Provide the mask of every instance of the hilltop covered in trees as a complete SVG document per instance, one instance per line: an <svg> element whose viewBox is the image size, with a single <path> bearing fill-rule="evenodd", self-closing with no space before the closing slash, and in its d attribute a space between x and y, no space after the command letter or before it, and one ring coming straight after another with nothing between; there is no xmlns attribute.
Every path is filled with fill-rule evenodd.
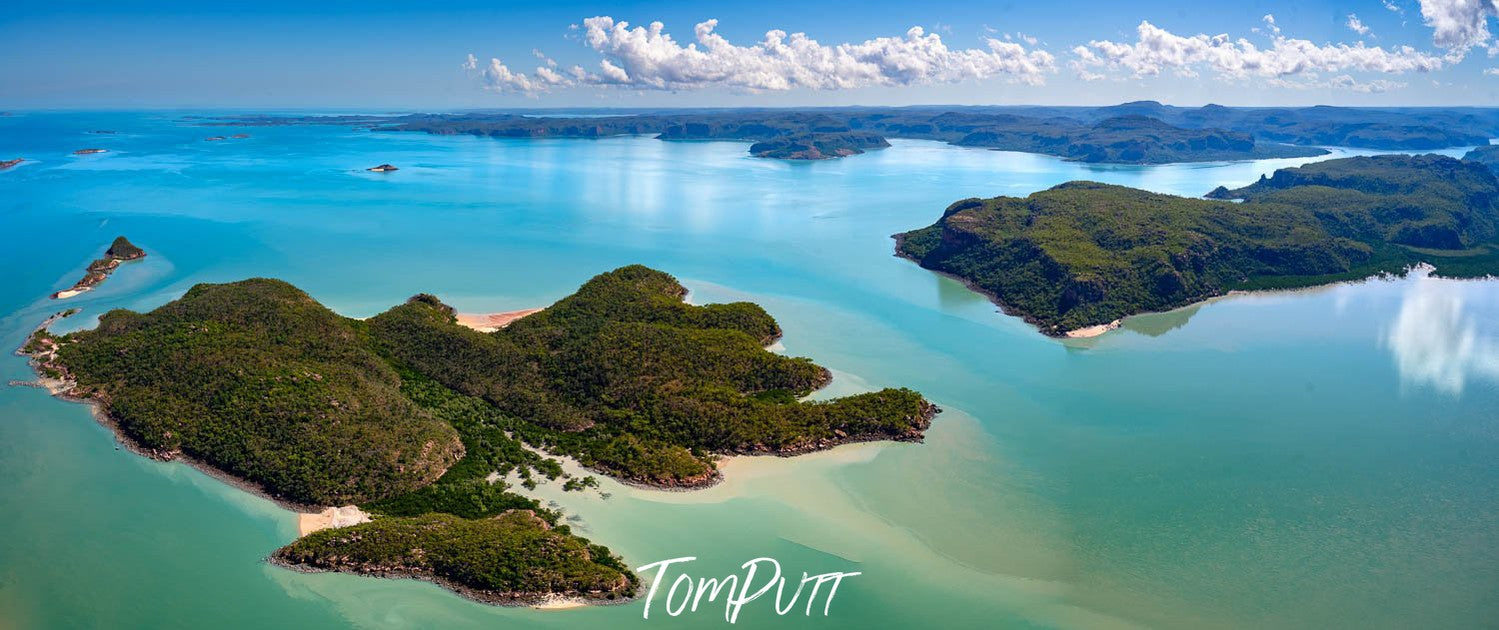
<svg viewBox="0 0 1499 630"><path fill-rule="evenodd" d="M763 349L781 335L777 323L756 304L740 303L695 306L682 303L686 290L668 274L634 265L594 277L573 295L491 334L457 325L451 309L423 296L369 320L371 338L390 357L461 393L483 399L510 415L530 420L517 434L626 480L661 485L701 485L715 478L711 452L792 454L864 439L918 439L935 409L917 393L902 389L890 389L824 402L801 402L797 399L828 383L830 373L806 359L785 357Z"/></svg>
<svg viewBox="0 0 1499 630"><path fill-rule="evenodd" d="M1423 261L1448 276L1479 276L1499 272L1499 182L1484 166L1435 155L1387 155L1333 160L1283 170L1239 190L1215 189L1208 199L1191 199L1090 182L1071 182L1021 198L966 199L951 205L933 226L897 235L897 252L928 268L959 276L1049 335L1104 324L1128 315L1183 306L1230 290L1305 286L1400 271Z"/></svg>
<svg viewBox="0 0 1499 630"><path fill-rule="evenodd" d="M912 390L890 389L823 402L798 400L828 382L830 373L807 359L784 357L763 348L781 335L776 321L754 303L687 305L683 286L665 273L635 265L599 275L557 304L491 333L458 326L453 309L424 294L366 321L340 317L288 283L269 279L196 285L183 297L145 314L116 309L102 316L98 329L57 336L40 329L25 346L43 376L59 380L65 394L98 402L106 420L144 453L167 459L180 456L256 485L272 497L301 504L357 503L377 517L372 523L316 533L277 552L276 561L304 568L427 578L484 601L523 602L553 593L608 599L632 596L637 578L608 550L572 534L557 514L492 478L518 475L526 485L566 476L559 463L541 452L574 456L586 466L631 482L665 486L699 486L717 480L714 453L795 454L862 439L919 440L937 409ZM571 490L591 486L587 479L568 479Z"/></svg>

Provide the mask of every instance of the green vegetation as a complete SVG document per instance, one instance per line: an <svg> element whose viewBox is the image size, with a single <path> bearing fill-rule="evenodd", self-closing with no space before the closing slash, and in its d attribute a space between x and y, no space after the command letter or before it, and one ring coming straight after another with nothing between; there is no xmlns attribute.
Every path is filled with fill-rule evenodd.
<svg viewBox="0 0 1499 630"><path fill-rule="evenodd" d="M754 143L749 150L753 156L781 159L816 160L850 156L864 153L865 149L889 147L889 142L877 134L845 132L843 133L809 133L780 137Z"/></svg>
<svg viewBox="0 0 1499 630"><path fill-rule="evenodd" d="M1232 290L1306 286L1402 270L1423 261L1447 276L1474 276L1499 272L1499 181L1484 167L1440 156L1389 155L1333 160L1275 172L1274 176L1235 191L1214 190L1212 200L1190 199L1089 182L1072 182L1022 198L967 199L951 205L935 225L896 236L898 252L928 268L952 273L994 297L1001 305L1054 335L1138 313L1171 309Z"/></svg>
<svg viewBox="0 0 1499 630"><path fill-rule="evenodd" d="M398 374L370 349L352 321L334 314L291 285L276 280L254 279L230 284L196 286L180 299L144 315L117 309L102 316L98 329L68 334L57 353L56 365L77 381L77 392L103 402L120 431L149 451L168 457L180 452L261 487L270 495L295 502L329 505L375 499L410 491L432 482L460 456L462 450L454 428L420 409L401 394Z"/></svg>
<svg viewBox="0 0 1499 630"><path fill-rule="evenodd" d="M797 453L856 439L917 439L934 409L915 392L896 388L827 402L795 401L828 382L828 372L806 359L782 357L762 349L781 334L774 320L755 304L742 303L693 306L681 302L687 291L670 275L634 265L597 276L569 298L494 333L482 333L457 325L449 308L423 295L368 321L373 340L394 359L466 395L484 399L507 414L527 421L508 427L519 437L626 480L661 485L700 485L715 478L711 452Z"/></svg>
<svg viewBox="0 0 1499 630"><path fill-rule="evenodd" d="M1056 155L1085 162L1151 164L1180 162L1309 156L1325 154L1323 149L1257 142L1250 134L1216 129L1191 129L1172 126L1157 119L1141 116L1122 116L1104 119L1092 125L1055 120L1040 120L1028 118L961 115L945 115L934 120L938 130L967 132L952 142L958 145Z"/></svg>
<svg viewBox="0 0 1499 630"><path fill-rule="evenodd" d="M139 258L145 256L145 252L133 244L123 236L118 236L112 243L106 253L106 258L112 258L124 260L129 260Z"/></svg>
<svg viewBox="0 0 1499 630"><path fill-rule="evenodd" d="M621 561L605 549L567 531L565 527L553 527L529 510L513 510L492 518L466 519L446 514L380 519L362 525L317 531L275 552L275 561L303 568L385 576L405 576L427 578L476 598L493 603L525 603L550 593L604 599L633 596L637 579Z"/></svg>
<svg viewBox="0 0 1499 630"><path fill-rule="evenodd" d="M1463 156L1463 160L1483 164L1493 171L1499 174L1499 145L1482 145L1470 151Z"/></svg>
<svg viewBox="0 0 1499 630"><path fill-rule="evenodd" d="M918 440L936 409L913 391L893 389L826 402L798 401L829 380L829 372L806 359L782 357L763 348L781 335L778 324L754 303L688 306L684 288L668 274L634 265L597 276L567 299L491 334L458 326L452 309L426 294L363 322L336 315L293 286L269 278L195 286L181 298L143 315L118 309L103 315L98 329L56 336L40 328L23 347L42 375L74 382L71 394L96 400L123 435L157 458L186 455L289 501L322 505L358 503L375 518L369 524L317 532L277 552L277 561L306 568L429 578L483 601L523 601L553 592L612 599L633 594L636 577L610 551L573 535L557 513L509 489L507 478L533 488L539 479L562 480L565 491L599 487L595 477L572 478L540 449L577 457L582 464L631 481L664 485L700 485L715 480L714 452L796 453L861 439Z"/></svg>
<svg viewBox="0 0 1499 630"><path fill-rule="evenodd" d="M145 252L131 243L123 236L118 236L112 243L103 257L90 262L83 277L71 287L70 291L79 292L89 290L105 281L123 262L138 259L146 256ZM53 299L58 299L64 297L63 292L51 294Z"/></svg>

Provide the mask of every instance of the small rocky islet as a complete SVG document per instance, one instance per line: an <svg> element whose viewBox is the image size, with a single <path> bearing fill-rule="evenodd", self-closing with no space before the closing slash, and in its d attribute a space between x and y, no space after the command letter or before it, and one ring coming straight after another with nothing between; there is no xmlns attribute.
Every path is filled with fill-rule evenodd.
<svg viewBox="0 0 1499 630"><path fill-rule="evenodd" d="M119 236L112 243L103 256L90 262L83 277L70 288L51 294L51 299L66 299L90 290L102 283L124 262L144 258L146 253L123 236Z"/></svg>

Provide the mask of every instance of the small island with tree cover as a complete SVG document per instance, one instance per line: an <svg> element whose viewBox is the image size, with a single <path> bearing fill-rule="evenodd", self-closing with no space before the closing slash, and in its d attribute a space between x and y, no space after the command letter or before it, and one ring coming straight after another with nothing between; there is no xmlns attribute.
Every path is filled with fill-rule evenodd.
<svg viewBox="0 0 1499 630"><path fill-rule="evenodd" d="M1385 155L1331 160L1282 170L1238 190L1216 189L1205 199L1193 199L1092 182L1070 182L1021 198L966 199L950 205L933 226L895 235L897 253L927 268L956 276L1051 336L1085 336L1111 329L1125 316L1172 309L1237 290L1304 287L1389 273L1399 274L1416 264L1431 264L1437 274L1452 277L1479 277L1499 273L1499 179L1484 165L1436 155Z"/></svg>
<svg viewBox="0 0 1499 630"><path fill-rule="evenodd" d="M88 266L84 276L70 288L51 294L51 299L65 299L88 291L102 283L124 262L144 258L146 253L123 236L119 236L112 243L101 258L93 260Z"/></svg>
<svg viewBox="0 0 1499 630"><path fill-rule="evenodd" d="M517 474L526 485L567 476L552 455L573 457L586 467L632 483L666 487L697 487L717 481L717 453L796 454L861 440L919 440L938 409L913 390L890 389L825 401L802 400L830 380L830 372L806 359L781 356L764 349L782 334L775 320L754 303L688 305L685 288L668 274L632 265L599 275L558 303L488 333L458 325L454 310L425 293L366 321L339 316L290 284L265 278L195 286L180 298L148 313L110 310L94 329L57 336L40 328L23 347L47 385L59 395L94 403L100 418L137 451L162 459L184 459L295 506L358 504L372 521L313 532L274 553L272 561L292 568L431 580L477 600L517 605L559 595L604 602L632 597L638 580L619 557L573 533L556 512L512 491L506 480ZM568 479L569 490L593 486L593 479Z"/></svg>

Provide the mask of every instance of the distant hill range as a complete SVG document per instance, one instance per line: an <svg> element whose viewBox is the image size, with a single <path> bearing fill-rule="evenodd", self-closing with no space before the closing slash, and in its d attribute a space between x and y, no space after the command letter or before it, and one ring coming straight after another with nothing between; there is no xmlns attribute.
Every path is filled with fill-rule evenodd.
<svg viewBox="0 0 1499 630"><path fill-rule="evenodd" d="M784 159L825 159L854 155L887 145L890 138L939 140L962 146L1047 154L1085 162L1144 164L1312 156L1325 153L1319 146L1340 146L1388 150L1425 150L1480 145L1499 135L1499 108L1232 108L1214 105L1188 109L1145 101L1105 107L1059 107L1045 106L682 110L583 111L564 113L475 112L389 116L249 117L204 121L209 125L345 124L379 130L526 138L597 138L624 135L653 135L664 141L729 140L755 142L754 156Z"/></svg>

